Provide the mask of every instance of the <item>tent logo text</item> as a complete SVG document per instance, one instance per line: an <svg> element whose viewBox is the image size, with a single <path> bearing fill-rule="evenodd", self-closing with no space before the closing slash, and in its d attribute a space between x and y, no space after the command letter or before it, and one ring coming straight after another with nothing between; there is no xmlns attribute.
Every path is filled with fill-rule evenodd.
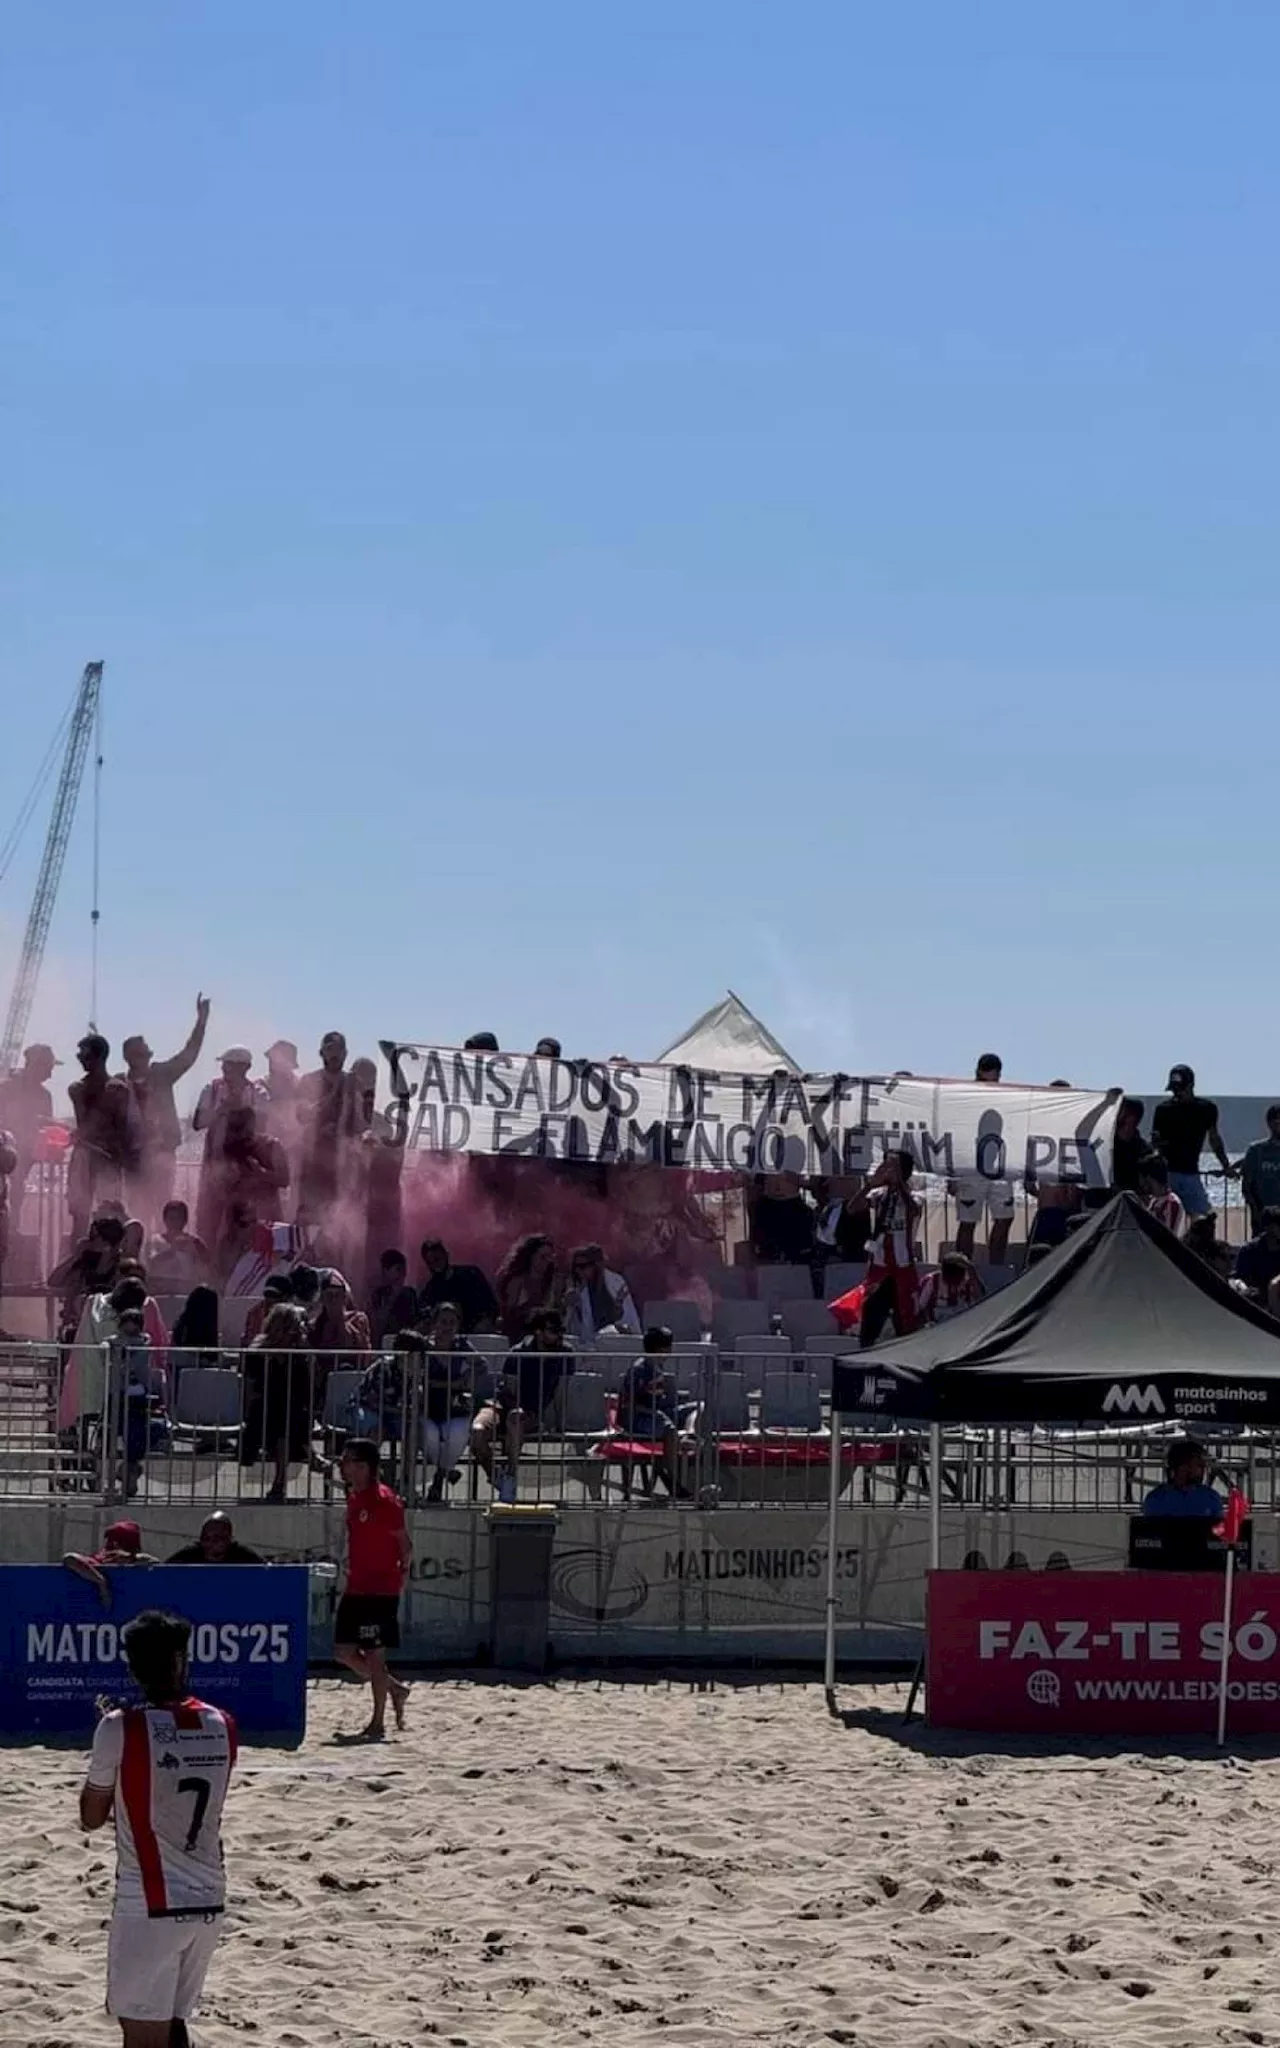
<svg viewBox="0 0 1280 2048"><path fill-rule="evenodd" d="M1122 1385L1117 1383L1110 1386L1102 1403L1102 1412L1108 1415L1114 1413L1143 1415L1152 1414L1163 1416L1167 1413L1165 1403L1157 1386L1149 1384L1144 1387L1136 1384Z"/></svg>

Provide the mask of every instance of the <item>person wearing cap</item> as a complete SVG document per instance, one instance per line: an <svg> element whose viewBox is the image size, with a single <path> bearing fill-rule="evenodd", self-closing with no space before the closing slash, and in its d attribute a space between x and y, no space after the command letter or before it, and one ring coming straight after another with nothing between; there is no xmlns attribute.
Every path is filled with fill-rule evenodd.
<svg viewBox="0 0 1280 2048"><path fill-rule="evenodd" d="M167 1562L172 1565L215 1564L249 1566L262 1566L266 1561L259 1553L235 1540L232 1520L225 1511L218 1510L211 1513L203 1522L197 1542L182 1547L170 1556Z"/></svg>
<svg viewBox="0 0 1280 2048"><path fill-rule="evenodd" d="M48 1044L36 1043L25 1048L22 1066L0 1081L0 1125L12 1134L17 1157L12 1177L15 1210L19 1208L28 1173L35 1160L41 1131L54 1122L53 1102L48 1084L55 1067L61 1064Z"/></svg>
<svg viewBox="0 0 1280 2048"><path fill-rule="evenodd" d="M111 1587L107 1574L111 1569L155 1565L159 1560L143 1551L141 1531L138 1524L131 1520L118 1520L105 1528L102 1547L99 1552L90 1555L68 1552L61 1561L66 1568L96 1588L104 1606L111 1605Z"/></svg>
<svg viewBox="0 0 1280 2048"><path fill-rule="evenodd" d="M208 1083L201 1092L193 1119L193 1130L204 1132L204 1150L197 1210L197 1235L211 1248L217 1244L222 1215L222 1191L218 1171L224 1156L230 1118L235 1110L257 1110L267 1102L263 1085L248 1078L254 1055L245 1045L232 1045L220 1055L221 1077Z"/></svg>
<svg viewBox="0 0 1280 2048"><path fill-rule="evenodd" d="M1169 1097L1157 1105L1152 1118L1152 1139L1168 1170L1168 1184L1189 1217L1212 1214L1213 1207L1200 1175L1200 1161L1206 1149L1214 1155L1224 1175L1234 1176L1236 1170L1229 1160L1218 1128L1219 1114L1217 1103L1195 1094L1195 1074L1189 1066L1181 1063L1171 1068L1168 1081Z"/></svg>
<svg viewBox="0 0 1280 2048"><path fill-rule="evenodd" d="M145 1037L139 1033L126 1038L121 1049L125 1067L123 1078L132 1093L142 1138L143 1156L139 1172L130 1178L129 1194L132 1212L142 1216L150 1227L172 1194L181 1129L173 1088L194 1066L203 1048L210 1011L210 1002L201 994L197 995L195 1023L182 1049L168 1059L156 1060Z"/></svg>

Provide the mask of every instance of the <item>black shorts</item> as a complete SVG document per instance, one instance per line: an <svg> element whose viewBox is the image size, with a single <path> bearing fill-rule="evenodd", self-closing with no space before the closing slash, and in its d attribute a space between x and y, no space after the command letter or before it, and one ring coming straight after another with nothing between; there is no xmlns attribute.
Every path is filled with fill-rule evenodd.
<svg viewBox="0 0 1280 2048"><path fill-rule="evenodd" d="M396 1650L400 1647L399 1600L397 1596L367 1596L346 1594L339 1600L335 1620L335 1644L345 1648Z"/></svg>

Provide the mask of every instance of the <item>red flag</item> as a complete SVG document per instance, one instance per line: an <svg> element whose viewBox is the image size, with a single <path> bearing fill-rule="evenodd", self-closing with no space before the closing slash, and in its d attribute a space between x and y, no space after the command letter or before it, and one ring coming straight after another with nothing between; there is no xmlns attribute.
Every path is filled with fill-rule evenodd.
<svg viewBox="0 0 1280 2048"><path fill-rule="evenodd" d="M1213 1534L1229 1546L1238 1544L1243 1524L1251 1515L1250 1504L1247 1497L1238 1487L1232 1486L1229 1492L1222 1519L1214 1525Z"/></svg>
<svg viewBox="0 0 1280 2048"><path fill-rule="evenodd" d="M827 1305L841 1334L857 1329L860 1323L867 1292L865 1283L861 1283Z"/></svg>

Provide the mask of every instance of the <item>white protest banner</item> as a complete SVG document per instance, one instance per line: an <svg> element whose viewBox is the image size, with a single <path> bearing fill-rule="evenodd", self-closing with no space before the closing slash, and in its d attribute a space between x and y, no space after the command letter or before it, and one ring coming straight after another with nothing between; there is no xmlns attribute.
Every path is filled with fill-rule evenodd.
<svg viewBox="0 0 1280 2048"><path fill-rule="evenodd" d="M390 1095L388 1114L401 1142L411 1151L494 1154L604 1164L642 1164L709 1172L835 1174L869 1171L889 1149L909 1148L922 1172L1105 1185L1109 1182L1112 1132L1120 1093L885 1077L758 1075L629 1062L552 1059L520 1054L476 1052L383 1040Z"/></svg>

